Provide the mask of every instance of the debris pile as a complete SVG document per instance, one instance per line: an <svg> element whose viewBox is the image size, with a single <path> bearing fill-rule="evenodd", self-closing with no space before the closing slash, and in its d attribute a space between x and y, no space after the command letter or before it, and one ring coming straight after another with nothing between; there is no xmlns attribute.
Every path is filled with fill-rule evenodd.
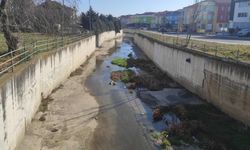
<svg viewBox="0 0 250 150"><path fill-rule="evenodd" d="M249 145L250 135L250 129L241 123L231 118L217 109L213 106L209 104L192 105L184 104L186 105L169 106L156 108L153 115L154 120L157 121L164 120L167 126L165 133L167 133L167 138L172 145L179 146L196 146L201 149L208 150L213 150L222 149L226 150L235 149L250 149L250 143ZM173 119L167 119L167 116L171 116Z"/></svg>

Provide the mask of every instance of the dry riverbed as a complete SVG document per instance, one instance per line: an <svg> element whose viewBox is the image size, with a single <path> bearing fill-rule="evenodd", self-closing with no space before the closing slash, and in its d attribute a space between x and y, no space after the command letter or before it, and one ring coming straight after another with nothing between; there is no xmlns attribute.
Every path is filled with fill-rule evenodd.
<svg viewBox="0 0 250 150"><path fill-rule="evenodd" d="M110 48L114 47L114 41L104 43L102 48L97 49L97 51L89 58L87 62L71 73L70 77L57 88L54 90L50 96L42 100L40 107L31 124L28 128L25 136L23 140L16 149L19 150L79 150L86 149L86 144L89 138L91 138L94 131L97 126L97 115L99 111L99 106L95 98L90 94L88 90L84 85L86 78L95 70L96 62L96 57L101 57L108 54Z"/></svg>

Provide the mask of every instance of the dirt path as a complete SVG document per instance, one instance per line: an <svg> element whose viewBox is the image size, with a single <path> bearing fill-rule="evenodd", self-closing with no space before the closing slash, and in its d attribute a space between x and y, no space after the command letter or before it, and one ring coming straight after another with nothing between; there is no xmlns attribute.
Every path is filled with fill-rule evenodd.
<svg viewBox="0 0 250 150"><path fill-rule="evenodd" d="M22 143L15 150L79 150L86 149L86 143L88 139L92 137L94 131L97 126L97 122L95 117L98 113L99 109L98 104L93 96L91 96L88 90L84 85L86 78L94 71L96 64L96 57L99 56L108 54L108 50L114 46L115 46L115 41L111 41L105 43L102 48L99 48L89 60L88 62L83 65L70 75L72 76L66 80L63 84L52 93L49 98L45 99L43 105L35 116L30 126L27 131ZM46 106L46 102L48 102L48 106Z"/></svg>

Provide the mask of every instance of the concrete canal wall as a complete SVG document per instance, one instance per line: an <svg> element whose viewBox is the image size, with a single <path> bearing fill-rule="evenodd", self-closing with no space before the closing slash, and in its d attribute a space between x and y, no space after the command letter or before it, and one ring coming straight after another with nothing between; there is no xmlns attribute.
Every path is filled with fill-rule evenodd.
<svg viewBox="0 0 250 150"><path fill-rule="evenodd" d="M135 34L131 36L133 36L135 44L137 44L146 54L151 60L176 81L189 90L194 93L198 95L209 102L213 104L232 117L245 123L250 125L250 64L229 60L221 58L200 52L188 49L182 48L176 48L175 46L164 44L166 43L157 42L152 39L139 34Z"/></svg>
<svg viewBox="0 0 250 150"><path fill-rule="evenodd" d="M96 36L91 36L57 50L43 54L35 56L32 60L16 68L14 73L8 73L1 77L0 88L0 150L13 150L23 137L25 133L25 130L30 123L34 115L37 111L41 102L42 98L46 98L51 94L52 90L59 86L61 82L68 78L71 72L78 68L81 64L85 62L90 55L95 51L96 47ZM103 33L104 34L99 35L102 43L107 40L113 39L122 34L117 35L113 32Z"/></svg>
<svg viewBox="0 0 250 150"><path fill-rule="evenodd" d="M104 42L109 40L113 38L110 37L116 37L117 38L122 36L123 32L121 29L120 33L115 33L115 31L103 32L105 33L98 34L100 35L96 38L98 38L97 42L97 46L100 47L103 43Z"/></svg>

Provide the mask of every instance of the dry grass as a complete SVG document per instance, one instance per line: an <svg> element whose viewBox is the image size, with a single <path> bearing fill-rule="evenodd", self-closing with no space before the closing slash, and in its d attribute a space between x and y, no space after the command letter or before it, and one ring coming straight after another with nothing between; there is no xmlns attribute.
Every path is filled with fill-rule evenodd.
<svg viewBox="0 0 250 150"><path fill-rule="evenodd" d="M46 40L50 40L56 37L52 35L48 35L37 33L15 33L15 34L18 38L19 42L18 46L21 47L25 46L23 45L28 45L34 43L36 41ZM2 54L6 52L7 52L8 49L6 43L4 36L1 32L0 35L0 54Z"/></svg>
<svg viewBox="0 0 250 150"><path fill-rule="evenodd" d="M190 40L188 47L189 48L209 54L227 58L241 61L246 62L250 62L250 45L244 45L230 44L226 44L220 43L210 42L195 40ZM156 33L141 31L136 31L138 32L145 36L150 37L158 41L179 46L183 46L186 42L186 39L175 37L171 36L163 35Z"/></svg>

